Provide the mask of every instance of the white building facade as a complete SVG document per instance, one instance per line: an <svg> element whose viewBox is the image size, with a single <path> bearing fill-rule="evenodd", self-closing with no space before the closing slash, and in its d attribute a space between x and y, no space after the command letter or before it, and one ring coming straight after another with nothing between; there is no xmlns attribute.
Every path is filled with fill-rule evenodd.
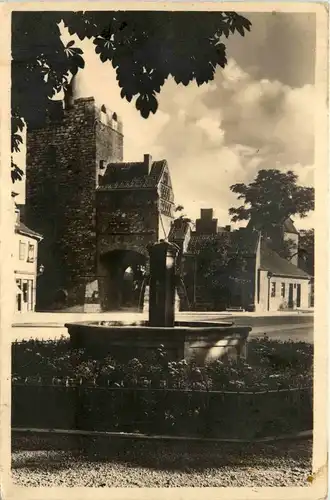
<svg viewBox="0 0 330 500"><path fill-rule="evenodd" d="M15 287L15 312L24 313L35 311L36 299L36 291L38 275L38 243L42 240L42 236L30 229L21 222L19 210L15 208L15 230L13 256L14 261Z"/></svg>

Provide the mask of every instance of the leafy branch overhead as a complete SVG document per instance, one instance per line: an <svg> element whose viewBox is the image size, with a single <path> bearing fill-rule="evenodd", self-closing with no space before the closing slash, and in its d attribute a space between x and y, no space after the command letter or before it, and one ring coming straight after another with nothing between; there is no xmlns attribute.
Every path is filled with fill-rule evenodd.
<svg viewBox="0 0 330 500"><path fill-rule="evenodd" d="M13 13L12 45L12 152L19 150L21 141L21 126L23 119L28 127L43 123L53 104L52 98L59 92L66 89L71 77L84 67L83 51L72 40L65 46L61 40L60 23L64 23L71 35L77 35L80 40L91 39L102 62L110 62L116 72L118 84L121 89L121 97L130 102L135 98L135 106L144 118L157 111L158 106L157 95L168 77L172 76L177 84L188 85L192 80L201 85L212 80L218 66L224 68L227 62L226 49L223 39L235 33L244 36L250 29L251 24L249 20L233 12L176 12L158 11L151 12L109 11L107 12L17 12Z"/></svg>

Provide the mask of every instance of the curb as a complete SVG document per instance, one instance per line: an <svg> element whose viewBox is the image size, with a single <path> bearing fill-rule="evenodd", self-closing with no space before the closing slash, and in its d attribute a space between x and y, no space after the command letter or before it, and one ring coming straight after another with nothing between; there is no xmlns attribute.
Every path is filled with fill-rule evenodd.
<svg viewBox="0 0 330 500"><path fill-rule="evenodd" d="M204 438L188 436L155 435L151 435L136 433L111 432L101 431L66 430L64 429L49 429L27 428L11 428L12 433L24 434L42 434L76 436L103 437L109 437L138 440L163 441L182 441L206 443L207 442L232 443L261 443L287 440L304 439L309 439L313 437L313 430L302 431L294 434L288 434L277 436L269 436L262 438L251 439L219 438Z"/></svg>
<svg viewBox="0 0 330 500"><path fill-rule="evenodd" d="M12 328L64 328L64 324L44 323L14 323L13 325L12 323Z"/></svg>

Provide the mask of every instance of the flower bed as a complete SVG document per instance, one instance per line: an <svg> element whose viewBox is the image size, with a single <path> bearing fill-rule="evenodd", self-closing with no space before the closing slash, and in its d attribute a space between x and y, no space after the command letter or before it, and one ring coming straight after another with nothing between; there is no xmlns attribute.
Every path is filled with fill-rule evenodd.
<svg viewBox="0 0 330 500"><path fill-rule="evenodd" d="M42 342L34 340L13 345L12 425L18 427L51 428L136 432L243 439L302 431L312 428L312 367L313 359L312 346L303 343L279 342L264 338L250 341L247 360L221 362L216 360L201 367L183 360L176 362L170 361L162 347L143 359L133 359L124 364L109 357L97 361L88 357L85 351L70 350L68 340Z"/></svg>
<svg viewBox="0 0 330 500"><path fill-rule="evenodd" d="M274 341L265 337L249 341L247 360L221 362L216 360L201 367L183 360L176 362L169 361L166 353L161 347L143 359L133 359L123 365L110 357L97 361L89 358L83 350L71 350L68 339L46 341L32 340L12 344L12 370L13 382L34 383L40 381L47 383L93 384L98 386L117 387L136 387L170 389L251 391L273 390L308 387L312 385L313 371L313 348L310 344L302 343Z"/></svg>

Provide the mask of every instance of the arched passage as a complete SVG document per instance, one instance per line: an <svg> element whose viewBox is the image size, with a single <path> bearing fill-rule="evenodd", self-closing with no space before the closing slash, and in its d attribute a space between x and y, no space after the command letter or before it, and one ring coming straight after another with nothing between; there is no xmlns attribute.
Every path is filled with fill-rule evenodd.
<svg viewBox="0 0 330 500"><path fill-rule="evenodd" d="M147 260L146 256L134 250L120 250L116 249L100 256L100 265L101 275L99 279L100 283L100 297L103 310L112 310L129 309L138 310L140 306L142 288L146 272Z"/></svg>

